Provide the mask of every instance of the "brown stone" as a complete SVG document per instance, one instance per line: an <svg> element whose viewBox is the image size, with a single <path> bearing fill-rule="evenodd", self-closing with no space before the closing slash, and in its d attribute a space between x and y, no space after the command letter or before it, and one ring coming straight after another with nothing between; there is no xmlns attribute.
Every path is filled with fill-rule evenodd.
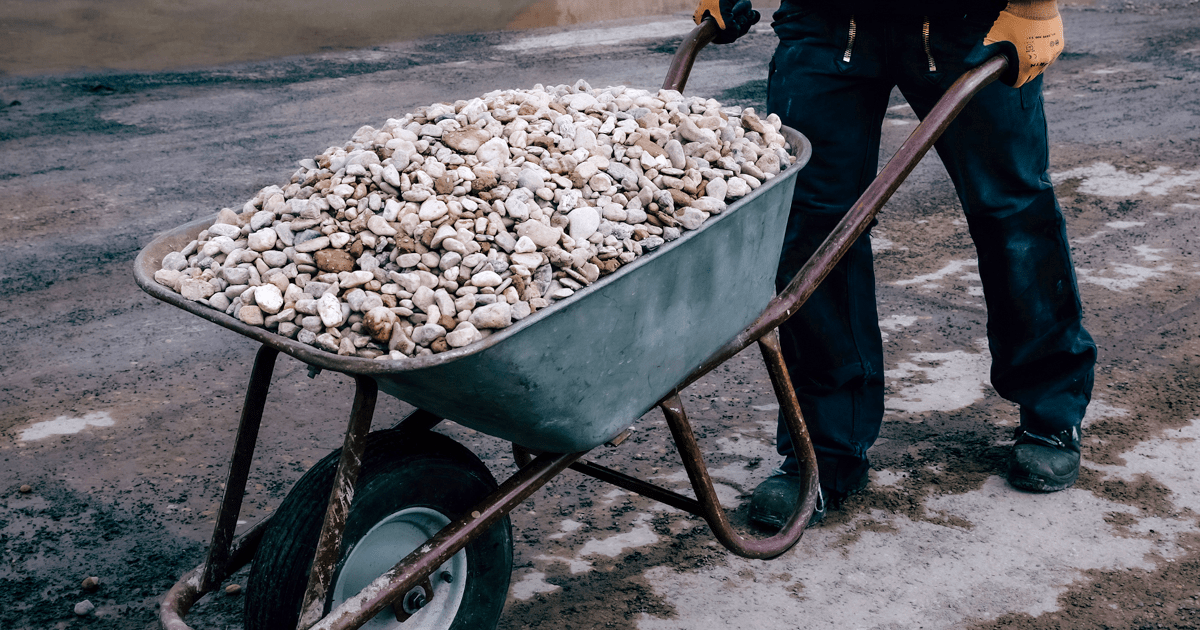
<svg viewBox="0 0 1200 630"><path fill-rule="evenodd" d="M359 213L354 220L349 223L349 228L351 232L356 233L366 230L369 219L375 214L370 211L366 210Z"/></svg>
<svg viewBox="0 0 1200 630"><path fill-rule="evenodd" d="M561 114L566 114L568 113L564 105L553 101L549 103L549 108Z"/></svg>
<svg viewBox="0 0 1200 630"><path fill-rule="evenodd" d="M439 195L448 195L455 189L454 178L448 173L440 177L435 182L435 189Z"/></svg>
<svg viewBox="0 0 1200 630"><path fill-rule="evenodd" d="M546 135L538 134L540 135L530 136L527 141L529 145L543 148L548 150L553 149L556 145L554 139Z"/></svg>
<svg viewBox="0 0 1200 630"><path fill-rule="evenodd" d="M675 227L677 225L677 221L672 217L665 213L661 212L655 212L654 214L649 216L657 217L659 221L661 226L671 227Z"/></svg>
<svg viewBox="0 0 1200 630"><path fill-rule="evenodd" d="M400 232L394 237L396 250L400 252L400 254L416 252L416 243L413 238L402 232Z"/></svg>
<svg viewBox="0 0 1200 630"><path fill-rule="evenodd" d="M647 138L640 138L634 145L640 147L653 157L666 156L666 150Z"/></svg>
<svg viewBox="0 0 1200 630"><path fill-rule="evenodd" d="M93 576L89 576L82 581L81 586L82 589L89 592L98 590L100 585L100 581L98 577Z"/></svg>
<svg viewBox="0 0 1200 630"><path fill-rule="evenodd" d="M677 208L688 206L693 200L689 195L681 190L672 188L668 189L676 207Z"/></svg>
<svg viewBox="0 0 1200 630"><path fill-rule="evenodd" d="M464 129L448 132L443 135L442 140L448 147L460 153L467 154L474 154L479 148L484 143L491 139L491 134L481 129L469 127Z"/></svg>
<svg viewBox="0 0 1200 630"><path fill-rule="evenodd" d="M495 172L490 169L478 169L475 171L476 179L471 182L473 192L485 192L496 186L498 182Z"/></svg>
<svg viewBox="0 0 1200 630"><path fill-rule="evenodd" d="M350 253L342 250L327 248L316 252L315 257L316 266L323 272L331 272L335 273L345 271L352 271L356 261Z"/></svg>
<svg viewBox="0 0 1200 630"><path fill-rule="evenodd" d="M600 261L598 266L602 275L607 275L613 273L620 267L620 262L615 258L613 258L608 260Z"/></svg>
<svg viewBox="0 0 1200 630"><path fill-rule="evenodd" d="M445 352L450 349L445 337L439 337L432 342L429 347L433 353L440 353Z"/></svg>
<svg viewBox="0 0 1200 630"><path fill-rule="evenodd" d="M356 240L349 246L348 246L347 250L350 254L350 255L356 259L361 256L364 250L364 246L361 240Z"/></svg>
<svg viewBox="0 0 1200 630"><path fill-rule="evenodd" d="M518 110L518 115L524 116L528 116L535 115L539 109L530 103L526 102L521 105Z"/></svg>

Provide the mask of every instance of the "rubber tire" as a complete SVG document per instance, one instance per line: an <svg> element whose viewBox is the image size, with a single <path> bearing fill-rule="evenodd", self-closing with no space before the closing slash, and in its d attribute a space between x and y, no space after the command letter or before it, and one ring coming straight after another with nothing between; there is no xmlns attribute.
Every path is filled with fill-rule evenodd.
<svg viewBox="0 0 1200 630"><path fill-rule="evenodd" d="M416 432L389 430L370 433L333 583L335 583L348 550L379 521L402 509L419 506L433 509L453 520L469 512L498 486L490 472L474 454L447 437L427 431ZM340 448L319 462L299 480L278 509L256 553L247 582L244 617L246 630L294 630L299 618L300 608L340 454ZM463 599L450 629L495 629L507 596L512 567L512 532L508 516L467 545L468 576ZM331 601L326 601L325 612L329 613Z"/></svg>

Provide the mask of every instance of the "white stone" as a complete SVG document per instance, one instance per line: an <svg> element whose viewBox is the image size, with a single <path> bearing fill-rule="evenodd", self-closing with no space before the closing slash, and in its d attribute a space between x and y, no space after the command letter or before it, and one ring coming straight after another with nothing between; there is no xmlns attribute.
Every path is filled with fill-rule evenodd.
<svg viewBox="0 0 1200 630"><path fill-rule="evenodd" d="M427 346L438 338L446 335L446 329L438 324L427 324L414 328L412 335L412 341L421 346Z"/></svg>
<svg viewBox="0 0 1200 630"><path fill-rule="evenodd" d="M571 238L578 242L585 240L595 233L600 223L600 215L594 207L587 206L583 206L574 209L568 216L570 229L569 233Z"/></svg>
<svg viewBox="0 0 1200 630"><path fill-rule="evenodd" d="M480 306L473 310L469 321L477 328L499 329L511 325L512 319L512 313L510 305L506 302L497 302L493 304Z"/></svg>
<svg viewBox="0 0 1200 630"><path fill-rule="evenodd" d="M522 236L517 241L513 250L516 253L520 254L531 253L537 251L537 245L527 236Z"/></svg>
<svg viewBox="0 0 1200 630"><path fill-rule="evenodd" d="M382 216L376 215L369 218L367 222L368 229L373 233L380 236L393 236L397 234L397 230L391 227Z"/></svg>
<svg viewBox="0 0 1200 630"><path fill-rule="evenodd" d="M165 270L176 271L181 271L187 268L188 264L186 257L178 252L169 252L162 260L161 268Z"/></svg>
<svg viewBox="0 0 1200 630"><path fill-rule="evenodd" d="M706 218L705 213L693 207L684 207L682 216L676 217L679 222L685 229L692 230L699 228Z"/></svg>
<svg viewBox="0 0 1200 630"><path fill-rule="evenodd" d="M541 265L544 260L544 255L539 252L533 252L529 253L511 254L509 257L512 263L516 265L520 265L528 269L532 269Z"/></svg>
<svg viewBox="0 0 1200 630"><path fill-rule="evenodd" d="M531 220L521 223L517 228L518 236L527 236L537 245L544 248L557 244L563 234L560 228L555 228L545 225L538 221Z"/></svg>
<svg viewBox="0 0 1200 630"><path fill-rule="evenodd" d="M233 239L239 238L241 232L240 228L237 226L220 223L216 223L211 226L208 229L210 236L224 236Z"/></svg>
<svg viewBox="0 0 1200 630"><path fill-rule="evenodd" d="M215 293L217 289L212 284L204 280L191 278L180 281L180 293L184 298L192 301L196 301L202 299L206 299Z"/></svg>
<svg viewBox="0 0 1200 630"><path fill-rule="evenodd" d="M360 271L346 272L339 274L339 282L342 288L347 289L361 286L375 279L372 272L358 270Z"/></svg>
<svg viewBox="0 0 1200 630"><path fill-rule="evenodd" d="M581 92L571 96L568 102L570 108L582 112L592 108L596 108L599 104L597 98L585 92Z"/></svg>
<svg viewBox="0 0 1200 630"><path fill-rule="evenodd" d="M179 270L161 269L155 272L154 277L155 281L160 284L176 291L179 291L182 278L182 274Z"/></svg>
<svg viewBox="0 0 1200 630"><path fill-rule="evenodd" d="M726 197L736 199L745 196L751 192L750 186L745 180L740 177L732 177L727 182L727 190Z"/></svg>
<svg viewBox="0 0 1200 630"><path fill-rule="evenodd" d="M303 253L311 253L329 247L330 243L329 237L325 236L321 236L296 245L294 247L295 251Z"/></svg>
<svg viewBox="0 0 1200 630"><path fill-rule="evenodd" d="M460 323L454 330L446 335L446 341L449 346L453 348L457 348L466 346L484 338L476 327L468 321Z"/></svg>
<svg viewBox="0 0 1200 630"><path fill-rule="evenodd" d="M538 172L530 168L525 168L518 176L517 183L519 187L525 188L532 192L536 191L545 186L542 175Z"/></svg>
<svg viewBox="0 0 1200 630"><path fill-rule="evenodd" d="M474 275L471 279L471 285L478 287L494 287L500 285L503 281L496 272L489 269Z"/></svg>
<svg viewBox="0 0 1200 630"><path fill-rule="evenodd" d="M705 189L705 196L724 202L728 189L728 185L724 179L718 178L709 181Z"/></svg>
<svg viewBox="0 0 1200 630"><path fill-rule="evenodd" d="M278 238L277 232L270 228L263 228L249 235L248 245L250 249L257 252L261 252L269 250L273 248Z"/></svg>
<svg viewBox="0 0 1200 630"><path fill-rule="evenodd" d="M508 159L511 155L509 147L506 141L502 138L492 138L481 145L475 154L480 163L494 168L498 168L502 166L504 161Z"/></svg>
<svg viewBox="0 0 1200 630"><path fill-rule="evenodd" d="M255 231L271 226L275 219L275 213L266 210L257 212L251 217L250 224L250 230Z"/></svg>
<svg viewBox="0 0 1200 630"><path fill-rule="evenodd" d="M692 201L691 208L695 209L707 214L719 214L727 208L725 202L709 197L705 196Z"/></svg>
<svg viewBox="0 0 1200 630"><path fill-rule="evenodd" d="M344 318L340 300L332 293L324 293L317 301L317 311L323 324L327 327L335 327L339 326L344 322Z"/></svg>
<svg viewBox="0 0 1200 630"><path fill-rule="evenodd" d="M418 216L421 221L435 221L446 215L448 211L448 207L446 203L434 197L430 197L421 204Z"/></svg>
<svg viewBox="0 0 1200 630"><path fill-rule="evenodd" d="M457 232L453 225L449 224L444 224L438 228L430 244L430 248L438 249L447 238L453 238L457 236Z"/></svg>
<svg viewBox="0 0 1200 630"><path fill-rule="evenodd" d="M276 314L281 310L284 304L283 296L279 288L270 283L259 286L255 292L254 296L256 304L267 314Z"/></svg>
<svg viewBox="0 0 1200 630"><path fill-rule="evenodd" d="M332 248L339 249L344 248L349 243L353 237L351 235L344 232L335 232L329 235L330 244Z"/></svg>
<svg viewBox="0 0 1200 630"><path fill-rule="evenodd" d="M371 338L381 342L388 342L393 332L393 326L398 320L398 316L389 309L383 306L379 306L371 309L364 314L363 324Z"/></svg>
<svg viewBox="0 0 1200 630"><path fill-rule="evenodd" d="M413 304L423 312L428 312L430 306L434 304L436 300L435 292L430 288L426 286L419 286L413 294L412 299Z"/></svg>

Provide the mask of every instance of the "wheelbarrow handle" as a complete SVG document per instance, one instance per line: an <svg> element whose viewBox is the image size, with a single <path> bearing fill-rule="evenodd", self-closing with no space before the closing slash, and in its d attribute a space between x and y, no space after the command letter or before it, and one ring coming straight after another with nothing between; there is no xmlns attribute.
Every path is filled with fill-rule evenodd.
<svg viewBox="0 0 1200 630"><path fill-rule="evenodd" d="M720 28L711 16L705 16L700 25L695 28L685 37L673 58L663 84L662 89L682 92L687 82L694 62L699 51L714 40L720 32Z"/></svg>

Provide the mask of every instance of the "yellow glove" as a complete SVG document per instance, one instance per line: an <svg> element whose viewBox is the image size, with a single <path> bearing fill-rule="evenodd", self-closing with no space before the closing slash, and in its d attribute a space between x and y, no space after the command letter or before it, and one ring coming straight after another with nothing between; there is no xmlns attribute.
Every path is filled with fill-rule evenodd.
<svg viewBox="0 0 1200 630"><path fill-rule="evenodd" d="M720 0L700 0L699 4L694 14L693 18L695 24L699 25L704 17L706 12L712 16L723 31L727 28L723 17L721 13Z"/></svg>
<svg viewBox="0 0 1200 630"><path fill-rule="evenodd" d="M1062 52L1064 43L1063 24L1056 5L1056 0L1012 0L999 15L984 40L984 46L1002 42L1010 42L1015 46L1020 62L1014 87L1019 87L1041 74Z"/></svg>
<svg viewBox="0 0 1200 630"><path fill-rule="evenodd" d="M706 14L712 16L721 30L713 41L718 44L726 44L731 43L747 33L753 25L759 21L760 15L758 11L753 10L751 0L700 0L699 5L694 14L694 22L700 25Z"/></svg>

